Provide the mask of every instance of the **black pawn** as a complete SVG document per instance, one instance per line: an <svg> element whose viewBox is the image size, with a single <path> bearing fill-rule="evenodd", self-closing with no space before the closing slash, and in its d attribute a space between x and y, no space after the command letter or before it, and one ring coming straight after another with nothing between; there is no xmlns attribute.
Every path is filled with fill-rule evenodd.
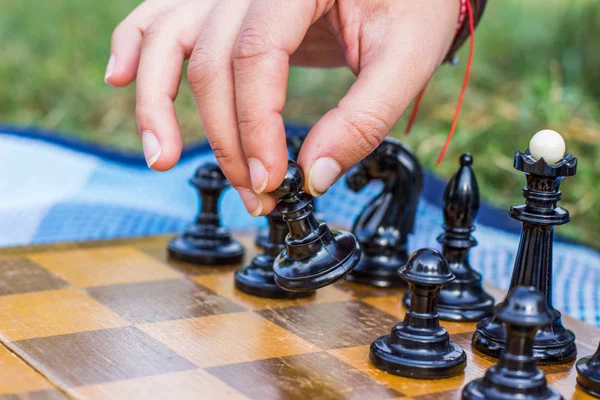
<svg viewBox="0 0 600 400"><path fill-rule="evenodd" d="M532 287L521 286L511 290L505 302L498 305L496 312L496 318L504 322L507 332L507 339L506 346L497 364L488 369L484 377L471 382L463 389L462 399L501 400L517 399L530 400L541 400L562 399L562 396L548 385L543 372L536 367L536 362L533 356L533 343L536 331L552 322L554 317L541 292Z"/></svg>
<svg viewBox="0 0 600 400"><path fill-rule="evenodd" d="M294 291L311 291L331 284L345 277L356 265L360 259L361 251L357 241L353 235L345 231L331 230L324 222L318 222L314 215L312 207L313 197L302 191L303 175L298 165L294 161L289 161L288 169L283 182L272 194L278 199L276 209L283 217L289 228L289 233L285 240L285 249L277 258L274 264L275 280L278 285L287 290Z"/></svg>
<svg viewBox="0 0 600 400"><path fill-rule="evenodd" d="M274 210L267 217L269 223L267 240L264 244L264 252L254 257L250 265L242 267L235 272L235 284L238 289L246 293L259 297L285 299L291 299L311 296L315 292L290 292L279 287L275 282L275 278L273 268L274 261L281 252L285 250L285 239L289 231L287 225L280 214Z"/></svg>
<svg viewBox="0 0 600 400"><path fill-rule="evenodd" d="M168 245L168 253L173 258L200 265L220 265L235 264L242 261L244 254L244 249L240 243L231 237L229 231L220 224L220 218L218 212L218 202L222 192L229 184L218 165L208 162L199 167L190 182L199 192L201 208L194 225L189 226L183 234L171 240Z"/></svg>
<svg viewBox="0 0 600 400"><path fill-rule="evenodd" d="M365 206L355 222L352 231L363 250L363 256L359 264L347 278L351 281L380 287L407 286L400 276L400 268L406 264L409 256L407 246L409 234L413 232L414 222L418 203L423 184L423 173L420 163L412 151L396 140L385 139L380 146L348 174L346 180L350 189L356 192L362 189L371 181L383 181L383 188L381 193Z"/></svg>
<svg viewBox="0 0 600 400"><path fill-rule="evenodd" d="M289 151L292 160L297 162L301 148L303 144L306 139L306 135L294 135L287 137L287 144ZM319 221L325 221L324 215L318 211L316 199L313 199L312 206L313 211L315 218Z"/></svg>
<svg viewBox="0 0 600 400"><path fill-rule="evenodd" d="M293 161L297 161L299 153L303 143L306 138L305 135L286 135L286 140L289 152ZM264 248L268 240L269 234L269 227L259 228L255 242L256 247ZM315 205L313 200L313 210L316 214ZM318 220L322 220L318 214L316 216Z"/></svg>
<svg viewBox="0 0 600 400"><path fill-rule="evenodd" d="M577 382L582 389L594 397L600 398L600 344L597 351L591 356L581 358L577 363L576 367L577 371Z"/></svg>
<svg viewBox="0 0 600 400"><path fill-rule="evenodd" d="M370 359L376 367L393 374L414 378L429 379L448 377L461 373L466 365L466 354L458 345L451 341L448 333L439 323L437 312L437 299L440 288L455 279L441 253L431 249L422 249L414 252L401 274L411 288L411 301L404 320L393 328L391 334L379 338L372 343L370 349Z"/></svg>
<svg viewBox="0 0 600 400"><path fill-rule="evenodd" d="M522 223L522 231L510 285L511 289L518 286L532 286L542 292L554 317L552 323L538 330L533 344L534 356L539 364L551 364L566 363L576 358L575 334L562 325L561 313L552 307L553 243L554 227L568 223L570 219L568 211L557 205L561 198L560 185L563 179L576 174L577 159L568 153L556 163L550 165L543 159L537 160L532 157L528 148L524 154L517 150L514 157L514 168L525 173L527 185L522 191L527 204L510 207L510 216ZM498 358L506 343L506 331L500 322L493 316L482 319L478 324L472 340L473 347L485 354Z"/></svg>
<svg viewBox="0 0 600 400"><path fill-rule="evenodd" d="M444 233L439 236L438 240L443 246L443 253L456 279L443 287L440 292L438 304L438 313L441 320L460 321L478 321L493 314L494 299L483 289L481 275L472 269L469 262L469 250L478 244L471 234L479 210L480 202L478 184L472 168L473 159L470 154L465 154L460 157L460 167L449 181L445 189L443 210L444 220ZM406 305L410 299L407 295L404 300Z"/></svg>
<svg viewBox="0 0 600 400"><path fill-rule="evenodd" d="M306 138L306 135L291 135L286 137L286 141L289 152L292 160L297 162L300 151L303 144Z"/></svg>

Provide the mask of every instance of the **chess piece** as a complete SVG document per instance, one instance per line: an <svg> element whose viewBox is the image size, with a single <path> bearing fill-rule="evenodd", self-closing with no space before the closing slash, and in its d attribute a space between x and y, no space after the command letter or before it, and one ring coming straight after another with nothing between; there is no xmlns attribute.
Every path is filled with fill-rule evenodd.
<svg viewBox="0 0 600 400"><path fill-rule="evenodd" d="M306 135L287 135L286 140L289 152L292 160L297 161L299 153L303 143L306 138ZM263 249L268 240L269 234L269 227L259 228L255 243L255 245ZM322 215L317 213L314 199L313 200L313 211L318 221L322 221Z"/></svg>
<svg viewBox="0 0 600 400"><path fill-rule="evenodd" d="M171 240L168 245L168 253L173 258L200 265L220 265L235 264L242 261L244 254L244 249L240 243L232 238L228 230L221 225L218 210L218 202L222 192L229 184L218 165L208 162L199 167L190 182L199 192L201 208L194 225L189 226L183 234Z"/></svg>
<svg viewBox="0 0 600 400"><path fill-rule="evenodd" d="M260 227L258 230L257 235L255 241L255 246L260 247L258 248L264 249L266 246L269 239L269 228L268 226L266 227Z"/></svg>
<svg viewBox="0 0 600 400"><path fill-rule="evenodd" d="M581 358L577 363L576 367L577 371L577 381L580 387L586 392L595 397L600 398L600 345L593 355Z"/></svg>
<svg viewBox="0 0 600 400"><path fill-rule="evenodd" d="M470 154L463 154L460 158L460 167L449 181L445 189L443 210L444 220L444 232L438 237L438 241L443 245L443 254L456 278L441 289L438 304L438 313L441 320L460 321L478 321L493 314L494 299L483 289L481 275L471 268L468 255L471 248L478 244L471 234L474 229L474 225L480 206L478 184L472 168L473 159ZM410 297L406 295L404 304L408 305Z"/></svg>
<svg viewBox="0 0 600 400"><path fill-rule="evenodd" d="M290 154L291 160L297 162L300 151L305 139L306 139L306 135L290 135L286 136L286 140L288 149Z"/></svg>
<svg viewBox="0 0 600 400"><path fill-rule="evenodd" d="M287 144L289 151L292 160L297 162L301 148L306 138L306 135L291 135L287 137ZM317 199L313 198L312 205L313 212L317 221L325 221L325 217L322 213L318 211L318 202L320 202L322 198Z"/></svg>
<svg viewBox="0 0 600 400"><path fill-rule="evenodd" d="M543 294L534 287L515 287L510 291L505 302L499 304L496 310L496 318L504 322L507 332L506 346L497 364L488 369L484 377L471 382L463 389L462 398L468 400L506 400L513 399L536 400L545 400L562 399L561 395L555 390L548 386L543 372L537 368L533 353L533 341L537 330L544 326L550 325L554 318L552 310L548 308Z"/></svg>
<svg viewBox="0 0 600 400"><path fill-rule="evenodd" d="M363 255L358 265L348 277L348 280L380 287L405 286L406 284L400 277L400 268L404 266L408 259L407 243L409 234L412 233L419 198L423 184L423 173L418 159L408 148L396 140L385 139L380 146L348 174L346 180L350 189L357 192L364 188L370 181L377 180L383 181L383 188L380 194L367 204L356 220L352 231L363 250Z"/></svg>
<svg viewBox="0 0 600 400"><path fill-rule="evenodd" d="M278 285L287 290L294 291L308 291L317 289L335 282L344 277L353 270L360 259L361 251L357 241L353 235L345 231L331 230L324 222L318 222L313 213L312 204L313 197L302 191L303 175L298 165L293 161L289 161L288 170L282 184L272 194L278 199L276 210L281 214L289 229L289 233L285 240L285 249L277 258L274 264L275 280Z"/></svg>
<svg viewBox="0 0 600 400"><path fill-rule="evenodd" d="M523 226L518 250L510 286L512 288L519 286L533 286L543 293L554 317L553 322L537 331L534 341L534 356L539 364L550 364L563 363L573 360L576 355L575 335L563 326L560 312L552 307L552 251L554 226L568 223L570 219L568 211L556 205L561 197L559 186L564 177L572 176L576 174L577 159L568 154L552 165L546 162L543 153L538 161L533 157L528 149L525 153L515 152L514 167L525 173L528 186L522 190L527 204L511 207L510 214L512 218L522 222ZM473 338L473 345L477 350L494 357L499 357L506 343L506 331L500 322L494 317L488 317L479 322Z"/></svg>
<svg viewBox="0 0 600 400"><path fill-rule="evenodd" d="M532 157L537 160L544 158L547 163L552 164L557 163L565 154L566 147L563 137L557 132L552 130L546 129L536 133L530 141L529 147Z"/></svg>
<svg viewBox="0 0 600 400"><path fill-rule="evenodd" d="M431 249L421 249L414 253L401 273L402 278L406 280L411 290L410 306L403 321L393 328L391 334L379 338L371 344L370 359L376 367L393 374L414 378L430 379L447 377L459 374L466 367L466 354L459 346L451 341L448 332L440 326L437 311L437 299L441 287L454 279L446 261L440 253Z"/></svg>
<svg viewBox="0 0 600 400"><path fill-rule="evenodd" d="M251 295L267 298L290 299L307 297L315 293L310 291L302 292L293 292L285 290L278 286L275 282L273 267L274 262L277 257L285 248L285 239L289 231L286 223L278 212L274 210L267 216L269 225L268 230L269 235L267 240L264 244L264 249L263 253L256 256L249 265L242 267L235 272L235 284L238 289Z"/></svg>

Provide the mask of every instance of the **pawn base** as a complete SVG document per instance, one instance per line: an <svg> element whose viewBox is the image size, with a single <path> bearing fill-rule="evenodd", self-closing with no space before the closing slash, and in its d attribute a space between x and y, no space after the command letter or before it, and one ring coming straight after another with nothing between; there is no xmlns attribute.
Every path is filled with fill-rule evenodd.
<svg viewBox="0 0 600 400"><path fill-rule="evenodd" d="M513 391L503 390L493 387L488 387L485 383L484 379L480 378L471 382L463 389L462 396L462 400L512 400L516 398L524 400L562 400L563 398L557 391L550 387L547 387L535 394L524 394L517 390Z"/></svg>
<svg viewBox="0 0 600 400"><path fill-rule="evenodd" d="M479 321L484 318L489 316L494 312L484 307L477 309L457 309L453 308L439 307L438 309L438 313L440 320L448 321L461 322L474 322Z"/></svg>
<svg viewBox="0 0 600 400"><path fill-rule="evenodd" d="M466 368L466 356L464 352L457 344L450 342L448 347L445 351L441 351L437 357L432 357L431 352L427 352L424 356L419 356L414 349L403 351L399 348L390 344L390 334L379 338L371 344L369 357L371 361L377 368L393 374L411 378L424 379L433 379L449 377L460 373Z"/></svg>
<svg viewBox="0 0 600 400"><path fill-rule="evenodd" d="M560 364L566 363L575 359L577 354L574 334L563 326L558 311L554 310L558 316L551 325L543 328L537 331L534 341L533 355L536 361L540 365ZM482 319L477 325L477 329L472 338L472 346L482 353L499 359L506 342L506 330L500 321L493 317Z"/></svg>
<svg viewBox="0 0 600 400"><path fill-rule="evenodd" d="M362 252L357 241L353 235L344 231L330 231L330 242L321 244L316 250L310 250L309 246L316 243L305 244L297 244L296 252L300 254L302 250L298 249L306 246L307 250L303 257L293 258L289 255L289 249L280 254L274 262L275 283L287 291L312 291L331 284L343 278L354 269L360 260Z"/></svg>
<svg viewBox="0 0 600 400"><path fill-rule="evenodd" d="M577 372L577 382L582 389L586 392L595 397L600 398L600 371L596 370L592 367L589 364L590 357L583 357L578 361L576 366Z"/></svg>
<svg viewBox="0 0 600 400"><path fill-rule="evenodd" d="M194 264L207 266L218 265L227 265L236 264L242 262L244 255L244 248L239 242L233 239L218 241L208 239L196 238L192 238L184 234L184 235L173 238L168 245L168 252L169 256L175 259Z"/></svg>
<svg viewBox="0 0 600 400"><path fill-rule="evenodd" d="M267 257L260 255L255 258L251 264L240 268L235 273L235 285L238 290L251 295L264 298L283 299L292 299L311 297L315 292L291 292L283 289L275 283L274 274L272 270L272 261L270 265L270 269L265 267L268 262Z"/></svg>
<svg viewBox="0 0 600 400"><path fill-rule="evenodd" d="M347 275L347 280L352 282L385 288L390 287L406 287L407 283L400 277L399 269L406 264L407 259L394 259L386 257L380 257L363 254L362 258L351 274Z"/></svg>
<svg viewBox="0 0 600 400"><path fill-rule="evenodd" d="M440 292L438 303L438 312L440 319L444 320L460 322L474 322L482 320L483 318L492 316L494 312L494 300L490 295L486 293L481 285L481 279L478 277L470 277L467 279L457 279L442 288Z"/></svg>

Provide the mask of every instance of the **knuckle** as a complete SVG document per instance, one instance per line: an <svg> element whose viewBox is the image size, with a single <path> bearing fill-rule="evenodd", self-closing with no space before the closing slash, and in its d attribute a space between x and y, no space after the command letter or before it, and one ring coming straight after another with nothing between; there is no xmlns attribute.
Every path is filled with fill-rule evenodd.
<svg viewBox="0 0 600 400"><path fill-rule="evenodd" d="M136 120L138 121L138 125L139 125L139 121L144 121L146 117L146 116L151 115L149 108L138 103L136 106L135 114L136 116Z"/></svg>
<svg viewBox="0 0 600 400"><path fill-rule="evenodd" d="M236 166L241 165L234 151L231 150L223 141L216 139L210 140L211 147L213 151L217 161L224 173L230 182L232 186L240 186L240 174L232 173Z"/></svg>
<svg viewBox="0 0 600 400"><path fill-rule="evenodd" d="M193 51L187 70L188 81L196 97L204 97L208 91L209 84L216 79L226 66L219 58L215 53L203 46L197 46Z"/></svg>
<svg viewBox="0 0 600 400"><path fill-rule="evenodd" d="M213 145L213 151L218 162L224 171L229 171L230 167L234 164L234 158L231 152L227 148Z"/></svg>
<svg viewBox="0 0 600 400"><path fill-rule="evenodd" d="M256 28L252 26L246 28L240 32L238 39L234 48L233 55L234 60L245 60L258 58L268 53L271 46L265 35Z"/></svg>
<svg viewBox="0 0 600 400"><path fill-rule="evenodd" d="M238 128L240 132L245 137L251 139L254 132L258 132L261 126L261 122L259 120L250 118L246 118L239 114L238 119Z"/></svg>
<svg viewBox="0 0 600 400"><path fill-rule="evenodd" d="M350 133L352 141L366 153L370 153L378 147L392 128L388 122L374 113L363 111L354 111L352 117L345 120L349 134Z"/></svg>
<svg viewBox="0 0 600 400"><path fill-rule="evenodd" d="M147 117L153 115L156 108L157 99L144 94L139 94L139 92L136 96L136 117L139 121L142 118Z"/></svg>
<svg viewBox="0 0 600 400"><path fill-rule="evenodd" d="M164 24L159 21L155 21L148 26L143 32L143 46L151 46L163 35L164 29Z"/></svg>

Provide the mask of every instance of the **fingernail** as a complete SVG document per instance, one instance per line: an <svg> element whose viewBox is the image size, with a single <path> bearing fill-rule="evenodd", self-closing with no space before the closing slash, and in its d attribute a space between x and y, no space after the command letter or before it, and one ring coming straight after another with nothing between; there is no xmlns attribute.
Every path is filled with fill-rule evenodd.
<svg viewBox="0 0 600 400"><path fill-rule="evenodd" d="M319 196L326 192L332 184L336 181L342 170L340 164L331 158L327 157L322 157L315 161L310 170L308 181L309 189L312 195Z"/></svg>
<svg viewBox="0 0 600 400"><path fill-rule="evenodd" d="M255 158L249 158L248 162L253 191L258 194L262 193L267 185L268 181L268 173L261 161Z"/></svg>
<svg viewBox="0 0 600 400"><path fill-rule="evenodd" d="M250 215L254 217L259 216L263 210L263 205L259 198L256 194L249 190L244 188L235 188L239 194L241 199Z"/></svg>
<svg viewBox="0 0 600 400"><path fill-rule="evenodd" d="M111 76L114 70L116 59L114 54L111 54L107 65L106 70L104 81L109 84L108 80Z"/></svg>
<svg viewBox="0 0 600 400"><path fill-rule="evenodd" d="M161 154L161 147L159 142L156 136L151 130L146 130L141 133L142 139L142 144L145 157L148 167L150 167L157 161Z"/></svg>

